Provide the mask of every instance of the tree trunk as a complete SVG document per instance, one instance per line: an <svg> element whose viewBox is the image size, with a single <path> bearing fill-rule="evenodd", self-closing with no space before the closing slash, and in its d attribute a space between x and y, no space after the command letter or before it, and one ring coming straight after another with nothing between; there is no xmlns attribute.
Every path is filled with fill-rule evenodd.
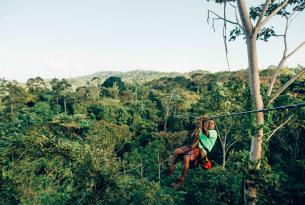
<svg viewBox="0 0 305 205"><path fill-rule="evenodd" d="M65 115L67 113L66 104L66 99L64 95L64 109Z"/></svg>
<svg viewBox="0 0 305 205"><path fill-rule="evenodd" d="M12 110L14 110L13 107L13 103L11 103L11 113L12 115L14 111Z"/></svg>
<svg viewBox="0 0 305 205"><path fill-rule="evenodd" d="M158 175L159 181L160 183L161 175L161 166L160 153L158 153Z"/></svg>
<svg viewBox="0 0 305 205"><path fill-rule="evenodd" d="M245 196L247 205L255 205L257 196L256 189L255 184L256 186L255 177L255 171L259 169L262 150L262 146L263 128L262 126L264 122L264 114L261 112L256 115L256 121L258 128L256 135L252 137L250 155L250 160L251 164L249 167L249 174L248 179L245 180ZM255 103L256 109L263 109L263 104L262 97L260 93L260 85L259 72L257 60L256 41L256 35L252 35L247 37L247 44L249 71L249 78L251 94L254 99Z"/></svg>
<svg viewBox="0 0 305 205"><path fill-rule="evenodd" d="M264 108L261 94L260 93L260 86L259 71L257 62L256 43L256 36L253 36L247 43L248 53L248 57L250 74L249 79L251 78L251 82L250 87L252 88L253 94L252 96L254 97L256 109L259 110ZM253 161L258 161L261 157L261 146L263 134L263 128L259 127L262 126L264 122L264 116L263 112L261 112L257 114L256 119L258 127L258 131L256 136L252 138L251 148L250 155L250 160Z"/></svg>
<svg viewBox="0 0 305 205"><path fill-rule="evenodd" d="M222 146L223 158L222 167L225 168L226 162L226 149L225 145Z"/></svg>
<svg viewBox="0 0 305 205"><path fill-rule="evenodd" d="M12 115L14 111L13 99L12 95L10 95L10 111Z"/></svg>
<svg viewBox="0 0 305 205"><path fill-rule="evenodd" d="M164 123L164 131L167 132L167 116Z"/></svg>
<svg viewBox="0 0 305 205"><path fill-rule="evenodd" d="M223 163L222 164L223 168L225 168L226 162L226 152L227 138L227 134L225 131L224 138L221 144L222 144L223 159Z"/></svg>
<svg viewBox="0 0 305 205"><path fill-rule="evenodd" d="M56 100L56 114L58 114L58 110L59 100L57 95Z"/></svg>
<svg viewBox="0 0 305 205"><path fill-rule="evenodd" d="M141 100L141 109L143 112L144 108L144 99L142 95Z"/></svg>
<svg viewBox="0 0 305 205"><path fill-rule="evenodd" d="M143 179L143 168L144 170L143 166L143 162L141 158L141 165L140 169L141 167L140 172L141 179Z"/></svg>

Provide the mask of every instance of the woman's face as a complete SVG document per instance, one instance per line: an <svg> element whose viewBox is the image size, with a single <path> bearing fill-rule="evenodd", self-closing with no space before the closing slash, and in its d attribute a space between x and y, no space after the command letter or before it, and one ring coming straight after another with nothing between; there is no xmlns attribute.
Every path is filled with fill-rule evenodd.
<svg viewBox="0 0 305 205"><path fill-rule="evenodd" d="M215 121L213 120L209 120L207 123L208 129L215 129Z"/></svg>

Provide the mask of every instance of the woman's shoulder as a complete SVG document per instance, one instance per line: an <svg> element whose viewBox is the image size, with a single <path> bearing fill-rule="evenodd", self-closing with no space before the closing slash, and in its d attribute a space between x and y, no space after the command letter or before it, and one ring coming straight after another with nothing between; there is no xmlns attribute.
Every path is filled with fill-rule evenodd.
<svg viewBox="0 0 305 205"><path fill-rule="evenodd" d="M215 129L211 129L210 131L209 129L209 135L212 137L217 137L217 131Z"/></svg>

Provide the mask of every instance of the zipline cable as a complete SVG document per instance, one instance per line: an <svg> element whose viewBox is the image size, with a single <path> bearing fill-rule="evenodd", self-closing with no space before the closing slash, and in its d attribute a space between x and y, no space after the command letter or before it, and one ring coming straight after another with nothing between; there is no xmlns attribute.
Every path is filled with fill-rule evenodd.
<svg viewBox="0 0 305 205"><path fill-rule="evenodd" d="M262 112L267 112L271 111L280 110L292 109L305 106L305 103L301 103L297 104L289 105L285 106L281 106L270 108L257 110L253 110L242 112L229 114L219 115L211 116L207 118L219 118L231 116L242 115L255 113Z"/></svg>
<svg viewBox="0 0 305 205"><path fill-rule="evenodd" d="M295 104L291 105L281 106L270 108L263 109L257 110L253 110L241 112L228 114L224 114L212 116L208 116L208 118L221 118L231 116L243 115L255 113L260 112L265 112L281 110L289 109L293 109L305 106L305 103L298 103L300 104ZM192 115L189 114L185 114L191 117L198 118L200 117ZM181 116L185 116L183 114L181 115L172 115L177 117Z"/></svg>

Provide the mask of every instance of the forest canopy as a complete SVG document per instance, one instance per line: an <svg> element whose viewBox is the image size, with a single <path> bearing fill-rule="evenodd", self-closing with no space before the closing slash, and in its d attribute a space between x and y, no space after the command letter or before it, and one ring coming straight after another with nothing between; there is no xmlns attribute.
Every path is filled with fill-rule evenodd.
<svg viewBox="0 0 305 205"><path fill-rule="evenodd" d="M195 72L178 75L165 75L149 78L149 74L128 73L128 80L124 80L124 75L118 76L113 75L105 79L94 76L79 86L76 79L56 79L46 80L39 77L28 79L26 84L0 79L0 137L1 177L0 204L186 204L243 204L243 179L248 175L249 151L252 135L256 128L255 119L253 115L217 119L217 131L219 137L213 150L208 155L213 165L212 169L205 171L199 167L191 170L188 174L184 186L179 190L175 190L169 185L177 178L182 166L182 161L178 163L174 176L166 176L165 172L168 168L173 151L176 147L189 143L191 134L196 126L196 117L204 114L208 116L256 109L250 95L246 69L241 71L212 73L206 72ZM264 127L263 154L258 179L258 189L260 193L258 204L302 204L305 199L305 148L304 141L305 115L304 108L266 113ZM303 75L290 85L269 107L295 104L304 102L305 84ZM300 68L282 68L274 86L278 88L285 84ZM270 67L260 72L262 90L266 91L274 69ZM269 96L262 96L267 101ZM145 80L138 79L142 75Z"/></svg>

